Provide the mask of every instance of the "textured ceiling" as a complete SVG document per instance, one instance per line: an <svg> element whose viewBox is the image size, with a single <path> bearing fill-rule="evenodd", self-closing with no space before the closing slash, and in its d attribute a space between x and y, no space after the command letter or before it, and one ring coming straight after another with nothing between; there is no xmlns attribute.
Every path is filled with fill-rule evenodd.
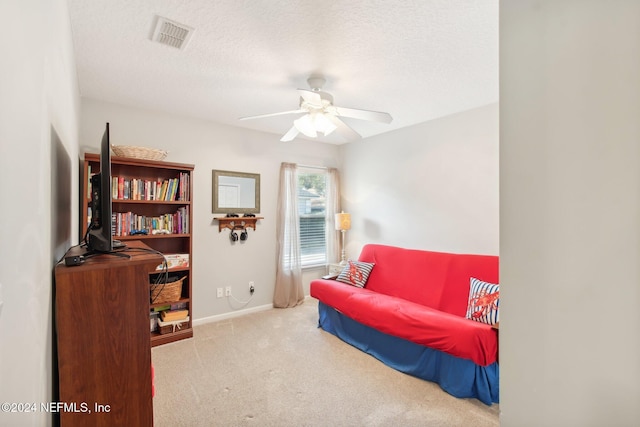
<svg viewBox="0 0 640 427"><path fill-rule="evenodd" d="M291 127L295 115L240 121L240 117L298 109L299 99L297 88L308 89L307 78L312 74L322 74L328 79L323 89L333 95L335 106L390 112L394 120L390 125L345 118L345 122L364 137L371 136L498 101L498 0L323 0L68 0L81 96L126 105L168 112L271 133L278 139ZM161 16L196 29L184 51L150 41L156 16ZM317 140L337 144L345 142L333 134Z"/></svg>

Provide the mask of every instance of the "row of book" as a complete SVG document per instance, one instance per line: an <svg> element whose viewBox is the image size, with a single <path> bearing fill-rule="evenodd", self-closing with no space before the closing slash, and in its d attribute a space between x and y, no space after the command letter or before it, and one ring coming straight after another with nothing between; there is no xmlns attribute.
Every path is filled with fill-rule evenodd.
<svg viewBox="0 0 640 427"><path fill-rule="evenodd" d="M131 179L127 179L121 176L112 176L112 199L117 200L144 200L151 201L155 200L162 201L187 201L189 198L189 173L180 173L178 178L173 178L162 181L158 180L155 181L135 178Z"/></svg>
<svg viewBox="0 0 640 427"><path fill-rule="evenodd" d="M150 216L140 215L132 212L116 213L112 213L112 232L114 236L126 236L136 234L186 234L190 233L189 226L189 206L180 207L176 212L157 216Z"/></svg>
<svg viewBox="0 0 640 427"><path fill-rule="evenodd" d="M163 180L127 179L121 176L112 176L112 199L117 200L178 201L188 201L190 196L190 174L185 172L180 172L178 178L167 179ZM93 174L90 163L88 166L88 187L87 198L91 199L92 190L91 187L91 177Z"/></svg>

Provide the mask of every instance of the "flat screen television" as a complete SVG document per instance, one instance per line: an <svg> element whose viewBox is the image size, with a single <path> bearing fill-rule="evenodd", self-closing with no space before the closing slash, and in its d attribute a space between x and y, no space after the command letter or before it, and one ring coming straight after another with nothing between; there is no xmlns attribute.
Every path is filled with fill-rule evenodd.
<svg viewBox="0 0 640 427"><path fill-rule="evenodd" d="M112 193L111 182L111 162L109 132L109 123L106 123L106 128L103 135L101 143L100 160L100 172L95 174L91 178L91 199L92 219L90 227L87 234L87 248L89 251L96 252L108 253L125 246L119 241L113 240L112 233L112 201L111 197Z"/></svg>

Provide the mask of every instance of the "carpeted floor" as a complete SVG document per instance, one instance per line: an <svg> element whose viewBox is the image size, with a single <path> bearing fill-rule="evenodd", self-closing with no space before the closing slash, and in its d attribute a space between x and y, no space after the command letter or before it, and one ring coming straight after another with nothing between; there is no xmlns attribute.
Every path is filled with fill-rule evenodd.
<svg viewBox="0 0 640 427"><path fill-rule="evenodd" d="M458 399L442 391L438 385L412 377L394 370L317 327L317 300L309 299L296 308L268 310L224 321L197 326L191 339L153 348L152 357L155 368L156 395L154 399L154 419L156 427L202 426L499 426L499 405L487 406L474 399Z"/></svg>

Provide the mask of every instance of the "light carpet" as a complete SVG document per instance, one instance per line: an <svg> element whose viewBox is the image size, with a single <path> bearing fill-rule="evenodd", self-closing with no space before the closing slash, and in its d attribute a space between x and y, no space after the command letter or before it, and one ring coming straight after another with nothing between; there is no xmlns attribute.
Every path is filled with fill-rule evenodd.
<svg viewBox="0 0 640 427"><path fill-rule="evenodd" d="M194 338L152 348L152 357L155 368L154 422L156 427L201 426L499 426L499 405L487 406L475 399L458 399L441 390L438 385L401 373L317 327L318 315L316 299L307 298L303 304L295 308L266 310L223 321L195 326Z"/></svg>

